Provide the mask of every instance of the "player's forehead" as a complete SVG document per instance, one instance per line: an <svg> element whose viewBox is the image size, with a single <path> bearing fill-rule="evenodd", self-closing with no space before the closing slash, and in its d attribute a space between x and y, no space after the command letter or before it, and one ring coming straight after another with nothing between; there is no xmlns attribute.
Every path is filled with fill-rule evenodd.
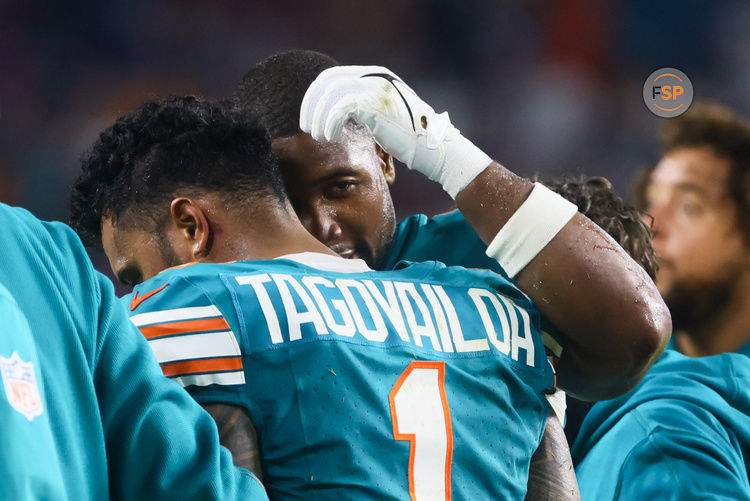
<svg viewBox="0 0 750 501"><path fill-rule="evenodd" d="M274 139L272 145L274 152L278 157L280 166L286 177L300 177L310 180L315 180L325 178L336 172L350 171L352 173L371 174L377 166L377 160L373 139L347 127L343 131L340 137L334 141L316 141L308 134L300 132L294 135Z"/></svg>
<svg viewBox="0 0 750 501"><path fill-rule="evenodd" d="M647 195L651 198L662 193L691 193L710 200L720 200L728 193L727 184L730 168L729 161L717 155L709 147L687 147L675 149L664 155L650 176L649 181Z"/></svg>

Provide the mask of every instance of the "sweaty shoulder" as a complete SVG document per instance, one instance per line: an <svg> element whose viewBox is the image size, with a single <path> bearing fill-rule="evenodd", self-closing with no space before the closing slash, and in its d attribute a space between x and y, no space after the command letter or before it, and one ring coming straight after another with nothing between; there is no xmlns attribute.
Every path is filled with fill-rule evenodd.
<svg viewBox="0 0 750 501"><path fill-rule="evenodd" d="M433 260L442 262L449 266L457 265L469 268L489 269L504 276L507 276L497 262L485 254L486 246L458 209L432 218L422 215L413 215L405 219L398 225L390 248L384 262L383 269L392 269L401 261L413 261L417 262Z"/></svg>

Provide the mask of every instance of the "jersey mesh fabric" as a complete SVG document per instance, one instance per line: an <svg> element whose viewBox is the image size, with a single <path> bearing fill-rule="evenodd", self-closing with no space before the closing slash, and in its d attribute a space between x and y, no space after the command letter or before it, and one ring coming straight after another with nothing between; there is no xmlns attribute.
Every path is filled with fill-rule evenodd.
<svg viewBox="0 0 750 501"><path fill-rule="evenodd" d="M408 499L410 442L394 439L393 411L388 395L413 361L444 362L444 385L453 436L451 479L453 499L523 499L529 460L539 442L549 408L542 393L553 384L553 373L547 361L538 328L539 314L526 296L496 274L448 267L438 263L423 263L392 272L340 273L319 270L287 260L199 265L169 270L138 286L134 292L144 294L168 285L136 308L131 317L157 347L163 369L180 362L185 372L174 374L200 403L221 402L244 406L258 430L265 484L272 499ZM323 279L332 284L318 287L335 323L343 324L341 289L334 285L346 280L353 290L369 281L385 296L386 283L412 284L418 292L424 286L441 286L455 308L466 342L488 337L467 291L474 287L504 296L513 319L507 324L521 326L528 317L528 335L533 343L532 368L524 348L506 355L491 346L486 350L458 352L455 346L436 335L437 344L425 335L419 347L407 320L408 340L403 339L381 305L374 315L361 295L354 298L366 329L376 331L374 317L381 316L388 333L382 342L365 338L360 327L350 335L337 335L326 321L317 327L294 283ZM261 305L260 293L247 283L249 277L262 277L280 336L274 344L271 324ZM232 346L224 337L229 330L240 345L243 382L231 384L238 367ZM439 326L442 308L430 309L426 318L415 312L415 323ZM277 285L286 282L293 305L285 304ZM304 318L293 341L289 320ZM494 319L500 337L511 335ZM204 356L193 348L205 341Z"/></svg>

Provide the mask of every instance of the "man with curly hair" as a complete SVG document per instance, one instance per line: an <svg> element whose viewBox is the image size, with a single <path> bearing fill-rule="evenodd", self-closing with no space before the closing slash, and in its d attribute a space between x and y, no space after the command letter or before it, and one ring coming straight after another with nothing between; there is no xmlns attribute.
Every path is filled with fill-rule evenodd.
<svg viewBox="0 0 750 501"><path fill-rule="evenodd" d="M619 398L592 404L571 399L565 431L571 437L572 453L582 499L672 499L676 500L707 499L747 499L750 493L745 452L750 446L750 359L742 355L728 354L709 357L690 358L668 349L636 388ZM653 279L658 269L651 243L651 231L641 217L642 213L618 197L609 182L601 177L566 176L544 181L547 186L576 204L580 211L610 234Z"/></svg>
<svg viewBox="0 0 750 501"><path fill-rule="evenodd" d="M736 352L750 355L750 124L723 107L697 103L684 115L666 122L663 131L663 155L656 166L646 172L637 188L637 198L640 204L653 218L654 237L653 241L660 267L656 282L672 314L675 331L672 342L679 351L692 356L710 355L725 352Z"/></svg>

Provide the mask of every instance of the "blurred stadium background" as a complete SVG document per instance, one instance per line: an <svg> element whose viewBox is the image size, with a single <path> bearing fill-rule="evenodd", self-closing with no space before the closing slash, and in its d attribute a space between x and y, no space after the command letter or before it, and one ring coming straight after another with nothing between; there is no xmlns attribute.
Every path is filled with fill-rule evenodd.
<svg viewBox="0 0 750 501"><path fill-rule="evenodd" d="M621 0L498 1L492 0L386 0L278 1L139 0L119 2L0 0L0 200L27 208L40 218L66 220L68 188L78 171L78 158L101 129L148 97L192 93L215 97L227 96L248 68L271 53L290 48L313 48L327 53L348 64L384 64L400 75L439 111L449 109L454 124L489 154L522 175L578 171L609 177L624 196L634 171L657 159L659 119L646 110L641 95L644 79L655 69L669 65L682 70L692 79L696 99L717 99L747 116L750 107L750 1L671 0L649 1ZM438 187L411 173L400 171L393 192L399 217L420 211L431 215L451 208L451 201ZM101 269L108 268L100 256L94 258Z"/></svg>

